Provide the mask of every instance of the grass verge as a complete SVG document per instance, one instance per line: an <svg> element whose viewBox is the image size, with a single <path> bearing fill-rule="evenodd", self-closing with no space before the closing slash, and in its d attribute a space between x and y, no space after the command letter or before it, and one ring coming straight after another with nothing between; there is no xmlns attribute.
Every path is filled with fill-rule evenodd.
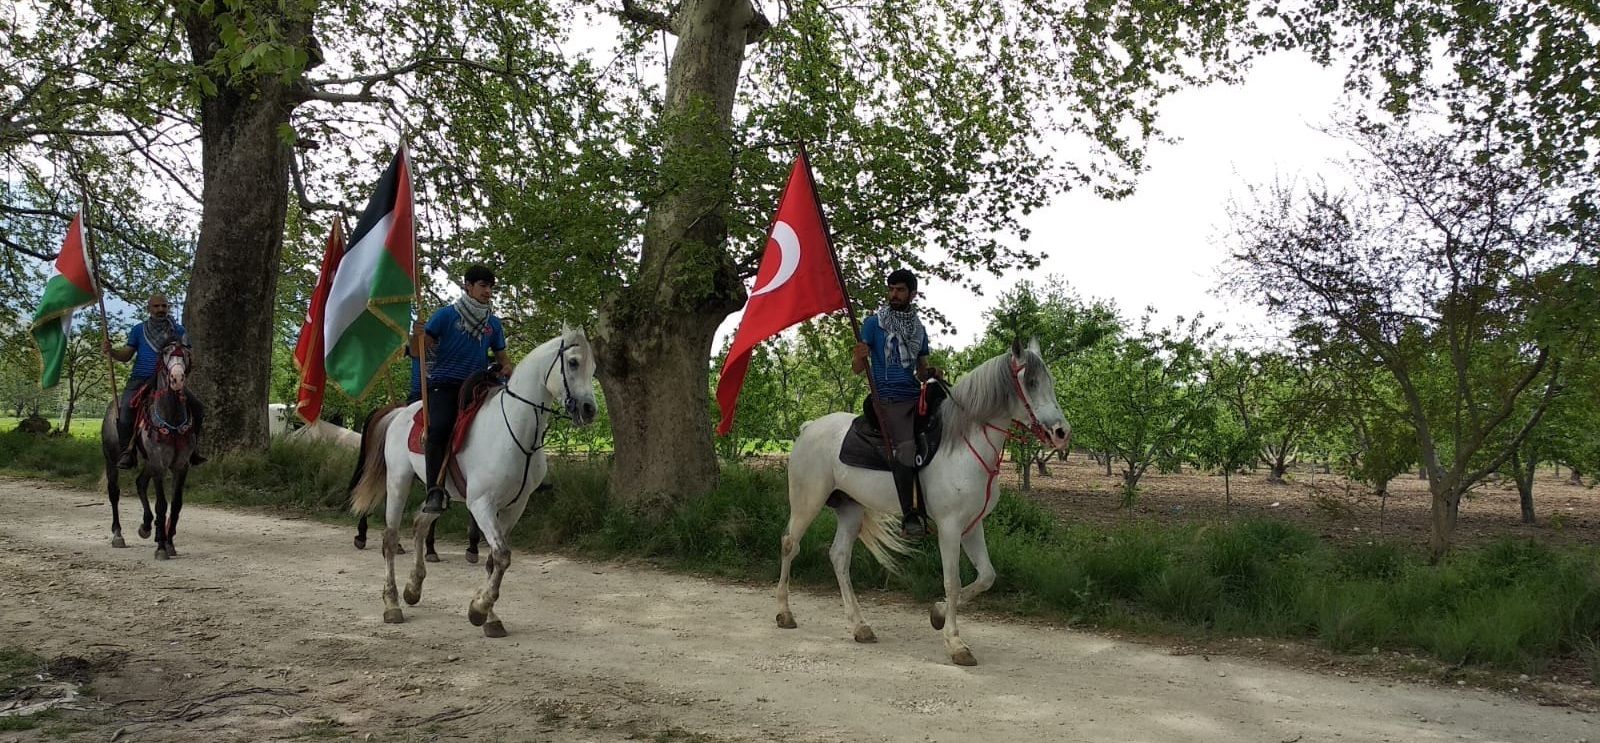
<svg viewBox="0 0 1600 743"><path fill-rule="evenodd" d="M1270 520L1181 527L1132 524L1111 529L1061 525L1039 505L1007 491L986 524L987 543L1000 579L984 602L1013 613L1140 631L1218 636L1286 637L1312 640L1333 651L1402 650L1427 653L1447 663L1537 674L1556 662L1581 666L1600 684L1600 553L1592 548L1554 547L1527 540L1507 540L1456 552L1441 566L1429 566L1410 547L1382 542L1339 548L1298 527ZM550 476L554 491L532 501L510 538L520 548L574 552L597 557L643 557L676 568L746 580L771 581L777 574L779 538L787 519L786 474L780 469L727 468L716 490L687 502L667 519L656 522L610 506L603 464L557 462ZM194 501L285 508L339 520L354 456L332 447L278 441L266 454L223 458L196 471L187 496ZM0 462L11 462L3 472L94 487L102 464L92 442L0 433ZM883 586L929 600L942 591L936 550L930 541L893 576L859 550L852 571L859 587ZM826 554L834 526L826 510L806 535L793 570L798 584L832 585L834 576ZM465 512L457 507L440 522L443 534L464 534Z"/></svg>

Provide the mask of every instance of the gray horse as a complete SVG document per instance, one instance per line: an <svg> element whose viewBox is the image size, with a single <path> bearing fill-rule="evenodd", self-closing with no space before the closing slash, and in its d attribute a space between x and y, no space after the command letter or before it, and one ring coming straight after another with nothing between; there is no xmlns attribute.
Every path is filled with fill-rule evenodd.
<svg viewBox="0 0 1600 743"><path fill-rule="evenodd" d="M196 436L185 393L189 358L187 349L179 343L170 343L162 350L156 376L135 404L135 445L142 456L142 463L135 481L144 512L139 536L149 539L153 522L156 545L155 559L162 560L177 556L173 541L182 505L182 495ZM105 481L113 515L112 547L125 547L119 515L120 488L117 461L123 449L116 427L117 406L114 401L102 422L101 439L105 470ZM156 487L157 500L153 514L146 489L153 480ZM172 476L173 492L170 518L165 486L168 474Z"/></svg>

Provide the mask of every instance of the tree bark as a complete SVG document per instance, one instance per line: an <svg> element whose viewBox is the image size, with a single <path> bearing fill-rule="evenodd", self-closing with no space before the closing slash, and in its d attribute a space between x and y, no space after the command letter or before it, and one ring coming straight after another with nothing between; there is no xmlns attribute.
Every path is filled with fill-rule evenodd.
<svg viewBox="0 0 1600 743"><path fill-rule="evenodd" d="M1527 462L1518 462L1519 457L1514 456L1512 461L1514 469L1514 475L1518 489L1522 523L1531 525L1536 523L1533 495L1533 488L1537 465L1537 457L1529 457Z"/></svg>
<svg viewBox="0 0 1600 743"><path fill-rule="evenodd" d="M1430 543L1430 563L1438 564L1450 549L1458 519L1459 505L1462 494L1453 482L1445 482L1446 478L1440 478L1436 480L1430 480L1430 489L1432 496L1431 519L1432 531Z"/></svg>
<svg viewBox="0 0 1600 743"><path fill-rule="evenodd" d="M1582 486L1584 485L1582 473L1578 467L1572 467L1568 483L1575 486Z"/></svg>
<svg viewBox="0 0 1600 743"><path fill-rule="evenodd" d="M709 418L708 373L714 333L722 320L742 306L746 294L726 245L725 207L732 188L732 109L747 42L760 17L748 0L685 0L670 21L677 40L668 75L661 120L663 139L660 169L664 192L648 209L637 278L602 307L594 338L600 378L610 410L615 446L610 485L613 498L644 513L662 515L677 501L714 489L719 477Z"/></svg>
<svg viewBox="0 0 1600 743"><path fill-rule="evenodd" d="M294 91L277 76L247 77L235 86L224 76L213 78L218 94L202 98L200 106L203 187L200 231L182 319L195 350L194 389L208 407L207 447L218 452L264 449L268 442L266 403L269 398L274 326L272 321L289 191L289 146L279 137L298 101ZM217 24L198 10L192 10L183 17L194 62L203 65L222 47ZM310 20L282 19L292 33L310 38Z"/></svg>

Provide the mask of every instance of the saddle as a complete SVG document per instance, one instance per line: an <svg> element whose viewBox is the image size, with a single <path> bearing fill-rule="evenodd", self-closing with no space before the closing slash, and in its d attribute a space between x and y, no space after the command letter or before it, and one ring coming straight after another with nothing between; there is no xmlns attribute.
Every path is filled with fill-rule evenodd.
<svg viewBox="0 0 1600 743"><path fill-rule="evenodd" d="M496 368L473 374L462 386L458 403L458 413L446 454L447 466L453 463L453 455L464 447L471 424L489 396L504 386L499 380ZM423 445L426 432L424 424L424 409L420 407L414 415L408 445L410 452L418 454L423 453Z"/></svg>
<svg viewBox="0 0 1600 743"><path fill-rule="evenodd" d="M885 440L881 431L875 408L870 395L863 399L863 413L855 418L843 439L839 455L840 463L869 470L891 471ZM913 428L917 446L916 466L919 470L928 463L938 451L942 438L942 405L948 397L948 386L941 382L924 384Z"/></svg>

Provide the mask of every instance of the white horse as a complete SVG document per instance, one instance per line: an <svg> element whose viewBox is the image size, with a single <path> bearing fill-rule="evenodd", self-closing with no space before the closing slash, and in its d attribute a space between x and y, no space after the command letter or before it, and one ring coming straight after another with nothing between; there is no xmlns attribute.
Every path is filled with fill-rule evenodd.
<svg viewBox="0 0 1600 743"><path fill-rule="evenodd" d="M453 478L445 477L452 500L462 500L482 530L489 547L486 582L469 605L468 619L490 637L505 637L505 627L493 611L510 558L506 537L521 515L534 488L543 481L547 465L542 443L551 420L563 411L579 427L594 421L597 411L593 389L595 364L588 340L582 331L569 329L535 349L517 365L506 387L491 394L470 426L466 442L454 458L465 478L465 493L460 492ZM405 621L397 600L394 563L399 543L398 533L413 479L425 473L425 457L409 451L408 440L419 401L390 413L367 428L361 444L366 451L364 470L352 496L352 511L362 515L387 494L383 554L388 566L383 594L385 623ZM419 602L425 573L425 536L439 515L419 513L414 522L414 550L417 559L403 596L409 605Z"/></svg>
<svg viewBox="0 0 1600 743"><path fill-rule="evenodd" d="M930 619L934 629L942 629L946 648L956 665L975 665L976 659L957 631L956 609L992 586L996 575L987 552L982 521L994 509L998 495L997 474L1012 422L1023 422L1041 442L1059 450L1069 446L1070 428L1056 401L1053 379L1034 341L1025 351L1017 346L977 367L954 386L943 407L942 442L936 455L921 471L924 505L935 526L943 568L945 599L931 607ZM790 517L781 545L782 564L777 591L779 627L797 627L788 600L791 563L799 549L804 532L826 504L835 508L838 531L829 553L856 642L876 642L876 636L864 620L851 585L850 566L853 545L858 536L875 558L892 570L894 554L908 551L895 529L900 509L892 474L842 464L838 453L855 415L840 412L803 424L788 463ZM964 588L960 584L960 558L963 548L977 570L976 580Z"/></svg>

